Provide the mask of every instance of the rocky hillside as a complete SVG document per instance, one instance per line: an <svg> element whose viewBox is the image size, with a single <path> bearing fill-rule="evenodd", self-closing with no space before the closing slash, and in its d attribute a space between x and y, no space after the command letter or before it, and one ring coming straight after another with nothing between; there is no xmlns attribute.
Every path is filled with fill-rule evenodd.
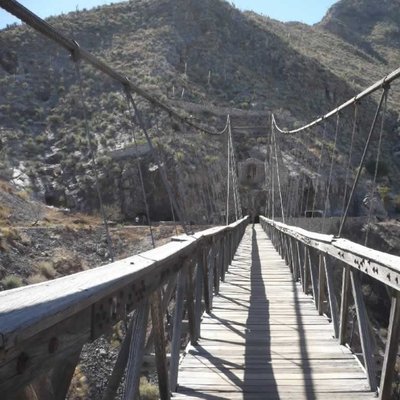
<svg viewBox="0 0 400 400"><path fill-rule="evenodd" d="M50 18L49 22L142 87L215 129L222 129L227 111L233 115L234 138L238 159L253 157L263 160L267 151L269 114L274 111L281 126L289 128L297 126L336 106L396 67L395 62L399 49L391 29L399 18L393 10L394 1L379 2L379 14L372 0L343 0L334 5L320 24L312 27L297 23L284 24L252 13L242 13L223 0L143 0L125 2ZM4 174L18 176L49 204L90 212L98 206L93 190L94 180L93 168L88 159L88 139L85 134L79 86L72 61L64 51L23 25L0 31L0 124L2 136ZM144 102L140 102L146 123L168 172L177 199L188 220L218 222L223 214L226 170L226 137L206 137L171 120ZM131 219L144 211L143 199L138 189L137 158L133 149L133 134L140 146L145 144L140 128L131 125L122 89L88 66L82 65L84 99L88 108L91 132L95 135L94 146L97 150L101 187L113 218ZM305 182L309 191L323 190L327 174L335 126L328 123L326 141L322 143L319 129L302 136L281 139L284 175ZM385 155L386 171L380 183L390 195L390 210L396 210L395 200L400 188L396 178L399 172L398 124L395 104L400 92L394 89L386 124ZM145 150L141 157L152 215L156 219L171 219L170 208L153 159ZM332 205L342 194L352 114L350 110L341 116L341 132L336 159ZM354 160L359 155L373 115L376 98L363 102ZM316 184L316 171L321 151L325 161ZM371 175L365 170L362 197ZM290 185L288 177L283 184Z"/></svg>

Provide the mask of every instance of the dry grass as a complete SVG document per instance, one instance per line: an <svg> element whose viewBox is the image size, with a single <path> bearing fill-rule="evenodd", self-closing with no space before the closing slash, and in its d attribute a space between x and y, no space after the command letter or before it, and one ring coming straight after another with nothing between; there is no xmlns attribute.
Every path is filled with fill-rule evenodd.
<svg viewBox="0 0 400 400"><path fill-rule="evenodd" d="M149 382L146 377L141 377L140 382L140 386L139 391L140 389L140 396L141 400L158 400L159 398L159 393L158 386L155 385Z"/></svg>
<svg viewBox="0 0 400 400"><path fill-rule="evenodd" d="M77 255L65 249L61 248L56 250L53 254L52 258L52 262L53 266L57 273L63 276L68 275L82 271L87 269L87 267L83 260Z"/></svg>
<svg viewBox="0 0 400 400"><path fill-rule="evenodd" d="M88 398L89 390L89 386L86 377L79 366L75 370L71 383L67 397L70 400L83 400Z"/></svg>
<svg viewBox="0 0 400 400"><path fill-rule="evenodd" d="M4 227L0 228L0 250L4 251L8 251L11 244L12 246L16 240L17 241L21 240L21 236L17 230L11 227Z"/></svg>
<svg viewBox="0 0 400 400"><path fill-rule="evenodd" d="M49 280L52 279L54 279L57 273L57 272L53 265L53 262L49 261L41 261L36 267L36 268L43 277Z"/></svg>
<svg viewBox="0 0 400 400"><path fill-rule="evenodd" d="M77 229L91 229L94 227L102 224L100 217L78 213L65 212L61 210L50 208L46 208L45 213L40 225L49 226L60 225L68 229L76 230Z"/></svg>
<svg viewBox="0 0 400 400"><path fill-rule="evenodd" d="M4 205L0 204L0 222L3 226L4 224L9 225L10 223L10 218L11 212L10 208Z"/></svg>
<svg viewBox="0 0 400 400"><path fill-rule="evenodd" d="M2 191L10 194L14 193L14 188L7 182L3 180L0 180L0 191Z"/></svg>
<svg viewBox="0 0 400 400"><path fill-rule="evenodd" d="M0 282L4 289L4 290L8 290L16 288L23 286L23 282L21 278L17 276L11 275L10 275L1 280Z"/></svg>
<svg viewBox="0 0 400 400"><path fill-rule="evenodd" d="M34 284L41 283L47 281L47 280L42 274L38 273L36 273L28 278L28 280L27 280L29 285Z"/></svg>

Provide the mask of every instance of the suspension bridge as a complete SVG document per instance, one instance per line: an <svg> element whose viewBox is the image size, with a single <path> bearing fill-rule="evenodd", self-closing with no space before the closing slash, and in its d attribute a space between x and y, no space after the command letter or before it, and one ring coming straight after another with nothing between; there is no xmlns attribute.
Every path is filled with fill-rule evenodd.
<svg viewBox="0 0 400 400"><path fill-rule="evenodd" d="M391 399L395 379L400 329L400 258L368 248L368 229L362 246L341 237L371 144L379 130L374 179L372 189L376 191L376 179L381 152L390 83L399 78L400 70L395 71L341 106L301 128L292 131L279 128L276 117L271 114L271 133L265 165L269 194L265 206L265 216L243 217L230 116L222 132L206 129L145 91L86 51L15 1L0 0L0 6L72 53L84 111L85 107L79 63L86 62L121 84L133 123L140 127L154 156L178 223L182 223L185 234L174 237L169 244L156 248L151 225L152 250L93 269L50 281L0 293L0 392L3 399L65 399L84 345L110 332L115 324L126 321L126 335L102 396L104 400L114 399L122 386L122 399L137 398L144 356L149 357L156 363L160 399L283 399ZM133 95L141 97L176 120L208 135L226 136L227 154L226 211L224 224L194 234L187 225L162 162L158 158L144 120ZM301 134L322 126L323 137L327 136L327 123L336 117L333 140L328 147L330 176L322 194L324 207L322 218L326 222L342 112L354 107L351 144L349 149L341 218L337 235L307 231L291 224L298 213L298 203L310 205L312 214L316 212L317 194L306 200L294 197L289 184L285 189L282 184L280 136ZM361 284L365 277L385 287L391 299L390 317L383 358L375 347ZM353 151L361 99L381 93L355 174L351 169L356 157ZM352 298L354 303L361 353L356 355L349 345L349 309ZM104 211L104 224L111 256L114 248ZM98 176L95 149L90 149L94 174ZM173 306L173 315L167 336L166 315ZM142 173L138 162L142 196L146 199ZM90 140L91 133L85 111L85 132ZM97 181L99 204L103 208L102 194ZM324 161L321 149L318 170ZM369 228L372 215L371 210L367 218ZM185 337L189 342L182 352ZM147 220L151 220L146 202Z"/></svg>

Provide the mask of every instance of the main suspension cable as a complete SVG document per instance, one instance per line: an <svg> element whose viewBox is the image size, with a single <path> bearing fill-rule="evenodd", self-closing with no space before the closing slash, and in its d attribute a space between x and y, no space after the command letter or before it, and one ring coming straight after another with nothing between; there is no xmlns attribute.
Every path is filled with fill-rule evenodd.
<svg viewBox="0 0 400 400"><path fill-rule="evenodd" d="M131 93L135 93L145 99L152 104L162 110L167 112L172 117L197 130L210 135L221 135L226 131L211 131L191 121L189 117L182 115L174 109L168 104L160 100L145 90L136 85L123 75L108 65L80 46L77 41L70 39L38 16L15 0L0 0L0 7L4 9L30 26L71 53L78 55L80 59L84 60L95 68L121 84Z"/></svg>

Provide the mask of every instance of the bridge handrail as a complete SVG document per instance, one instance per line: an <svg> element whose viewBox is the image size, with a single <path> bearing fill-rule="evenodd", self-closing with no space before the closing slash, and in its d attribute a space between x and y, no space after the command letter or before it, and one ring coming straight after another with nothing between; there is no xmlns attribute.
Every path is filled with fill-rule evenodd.
<svg viewBox="0 0 400 400"><path fill-rule="evenodd" d="M156 273L169 263L181 260L191 254L200 245L208 239L214 239L225 232L234 230L248 219L244 218L226 227L218 227L209 229L190 236L184 235L178 237L179 241L175 240L167 244L131 257L89 270L62 277L54 280L0 292L0 348L6 349L50 326L82 310L114 292Z"/></svg>
<svg viewBox="0 0 400 400"><path fill-rule="evenodd" d="M183 235L173 238L171 242L158 248L103 266L50 281L6 291L0 293L0 392L13 396L17 390L33 381L39 373L53 368L58 357L68 354L73 350L80 355L80 346L99 337L102 333L107 333L118 322L126 319L130 312L143 309L144 305L159 308L161 317L160 327L175 287L182 307L187 296L186 302L193 312L189 318L191 326L191 340L195 340L195 326L200 329L200 320L203 298L209 313L212 307L213 292L218 292L219 282L223 277L241 239L248 221L248 216L227 226L216 227L191 235ZM159 291L165 294L158 297L164 306L154 305L153 296ZM178 295L179 288L193 287L186 295ZM141 325L147 327L147 317L143 317ZM175 358L179 356L180 345L177 347ZM182 316L178 318L177 324L182 323ZM196 310L196 322L194 318L194 310ZM180 343L180 339L176 339L176 343ZM166 339L159 339L161 343Z"/></svg>
<svg viewBox="0 0 400 400"><path fill-rule="evenodd" d="M400 257L387 254L332 235L320 234L278 222L264 217L259 217L264 230L269 234L272 242L291 269L294 281L300 281L303 291L308 295L311 288L317 310L321 316L325 311L329 311L332 322L334 334L341 345L345 345L348 333L349 305L350 291L353 298L365 369L367 374L370 391L379 391L379 400L391 400L400 336ZM376 353L371 335L371 329L364 297L361 277L363 273L385 285L391 300L391 305L384 360L382 364L380 383L378 388L376 369L377 362L373 359ZM335 286L335 272L342 272L342 282L340 294L340 310L338 310L338 302ZM339 264L343 266L342 271Z"/></svg>
<svg viewBox="0 0 400 400"><path fill-rule="evenodd" d="M260 219L263 224L267 224L281 232L286 234L294 238L311 247L337 259L348 265L352 268L360 271L366 274L392 288L400 292L400 257L388 254L380 251L374 250L346 239L336 237L333 235L321 234L285 224L261 216Z"/></svg>

